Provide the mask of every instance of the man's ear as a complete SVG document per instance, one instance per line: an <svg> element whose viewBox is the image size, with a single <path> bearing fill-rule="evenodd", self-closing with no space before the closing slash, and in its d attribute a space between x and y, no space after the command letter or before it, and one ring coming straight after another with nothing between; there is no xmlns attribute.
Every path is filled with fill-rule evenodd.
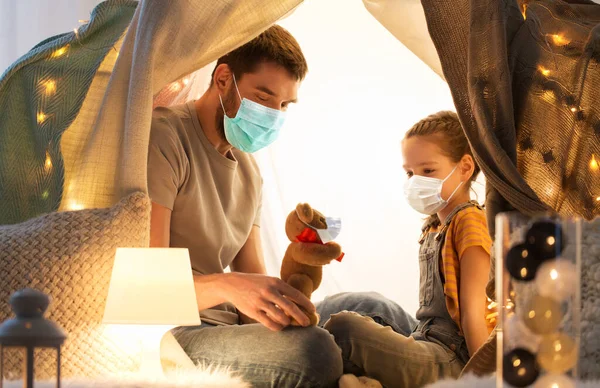
<svg viewBox="0 0 600 388"><path fill-rule="evenodd" d="M213 84L222 95L228 90L229 86L233 81L232 79L233 75L232 71L227 64L223 63L215 68L213 76Z"/></svg>
<svg viewBox="0 0 600 388"><path fill-rule="evenodd" d="M473 176L475 169L475 164L474 160L472 156L467 154L463 156L459 164L459 167L461 175L461 180L464 182L468 181Z"/></svg>
<svg viewBox="0 0 600 388"><path fill-rule="evenodd" d="M297 205L296 210L299 219L303 222L307 224L311 224L313 217L313 210L310 205L309 205L305 203L301 203Z"/></svg>

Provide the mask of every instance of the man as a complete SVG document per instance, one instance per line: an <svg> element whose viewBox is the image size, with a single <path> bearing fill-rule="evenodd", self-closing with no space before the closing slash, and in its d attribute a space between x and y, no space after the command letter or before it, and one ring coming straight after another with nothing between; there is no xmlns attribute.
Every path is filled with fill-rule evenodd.
<svg viewBox="0 0 600 388"><path fill-rule="evenodd" d="M305 326L310 322L296 304L311 312L316 308L303 294L276 278L266 276L260 239L261 179L258 167L250 154L272 143L277 137L289 104L296 102L298 89L307 72L306 60L296 40L284 28L273 26L250 42L219 59L213 73L210 87L200 99L184 105L158 109L153 113L148 166L149 193L152 200L151 233L151 247L186 247L190 253L198 305L203 322L202 326L176 329L173 333L194 362L226 367L256 386L299 387L335 386L342 373L341 353L333 339L325 330L316 327L296 328L289 327L291 316ZM223 273L228 266L231 273Z"/></svg>

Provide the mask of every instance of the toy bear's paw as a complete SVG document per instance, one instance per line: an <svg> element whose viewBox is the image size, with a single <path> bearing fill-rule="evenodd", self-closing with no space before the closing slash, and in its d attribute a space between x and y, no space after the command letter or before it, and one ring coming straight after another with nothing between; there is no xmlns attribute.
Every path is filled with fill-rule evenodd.
<svg viewBox="0 0 600 388"><path fill-rule="evenodd" d="M297 242L294 242L290 244L288 249L294 260L302 264L313 266L324 266L339 258L342 252L340 245L334 242L330 242L326 244Z"/></svg>

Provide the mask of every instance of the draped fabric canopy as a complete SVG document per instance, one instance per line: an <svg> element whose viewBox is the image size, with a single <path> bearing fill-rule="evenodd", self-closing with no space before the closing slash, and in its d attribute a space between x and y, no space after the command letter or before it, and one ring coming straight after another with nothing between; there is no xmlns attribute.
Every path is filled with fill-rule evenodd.
<svg viewBox="0 0 600 388"><path fill-rule="evenodd" d="M598 97L598 61L600 6L589 0L504 0L500 1L468 0L450 1L422 0L419 8L419 1L363 0L368 10L392 33L435 71L442 74L450 87L459 117L488 182L486 201L490 226L493 235L495 215L499 212L515 209L527 215L555 211L563 215L578 215L590 220L600 214L600 157L600 115L594 103ZM429 33L425 34L419 22L425 15Z"/></svg>
<svg viewBox="0 0 600 388"><path fill-rule="evenodd" d="M0 183L0 197L11 205L0 209L0 224L16 223L46 212L111 206L126 195L138 191L147 192L147 153L153 98L166 85L185 75L195 71L255 37L300 4L302 0L225 0L210 2L145 0L139 3L126 0L109 0L97 6L89 23L78 30L45 40L7 70L0 81Z"/></svg>
<svg viewBox="0 0 600 388"><path fill-rule="evenodd" d="M10 68L0 80L0 106L16 107L0 111L0 197L10 205L0 209L0 223L15 223L48 211L109 206L129 192L146 189L146 149L152 106L177 102L170 87L182 88L177 98L197 97L202 88L194 88L197 71L224 53L249 40L293 10L301 1L232 1L206 2L145 0L139 4L124 0L110 0L99 6L88 24L75 32L48 39ZM520 5L514 0L491 2L476 0L445 1L413 0L364 0L365 6L392 34L447 80L466 133L488 180L487 206L492 234L494 214L514 208L526 214L549 210L592 218L600 213L598 160L600 156L598 113L594 103L599 92L597 71L599 6L589 1L535 0Z"/></svg>

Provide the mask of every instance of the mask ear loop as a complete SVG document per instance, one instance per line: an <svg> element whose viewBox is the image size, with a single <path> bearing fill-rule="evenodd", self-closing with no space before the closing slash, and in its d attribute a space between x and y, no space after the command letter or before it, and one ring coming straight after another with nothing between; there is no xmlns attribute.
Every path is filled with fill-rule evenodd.
<svg viewBox="0 0 600 388"><path fill-rule="evenodd" d="M236 88L237 94L238 92L238 96L241 102L243 100L239 91L239 89L237 85L235 74L232 71L232 73L234 84Z"/></svg>
<svg viewBox="0 0 600 388"><path fill-rule="evenodd" d="M219 94L220 103L223 111L225 115L226 116L228 117L222 100L221 94Z"/></svg>
<svg viewBox="0 0 600 388"><path fill-rule="evenodd" d="M455 194L463 184L465 182L461 181L460 183L451 194L451 195L445 200L447 204ZM442 184L455 172L458 166L458 164L457 164L450 174L442 181Z"/></svg>
<svg viewBox="0 0 600 388"><path fill-rule="evenodd" d="M453 174L456 170L458 166L458 163L450 173L449 173L447 177L442 180L442 184L443 183L448 179L449 179L449 177L453 175Z"/></svg>
<svg viewBox="0 0 600 388"><path fill-rule="evenodd" d="M243 100L239 91L239 89L237 85L235 74L232 72L232 76L237 93L240 100L241 101ZM223 103L221 94L219 92L219 97L221 106L225 115L227 116L227 114Z"/></svg>
<svg viewBox="0 0 600 388"><path fill-rule="evenodd" d="M449 197L446 201L447 202L451 201L450 200L463 184L464 182L461 181L459 185L456 188L451 194Z"/></svg>

